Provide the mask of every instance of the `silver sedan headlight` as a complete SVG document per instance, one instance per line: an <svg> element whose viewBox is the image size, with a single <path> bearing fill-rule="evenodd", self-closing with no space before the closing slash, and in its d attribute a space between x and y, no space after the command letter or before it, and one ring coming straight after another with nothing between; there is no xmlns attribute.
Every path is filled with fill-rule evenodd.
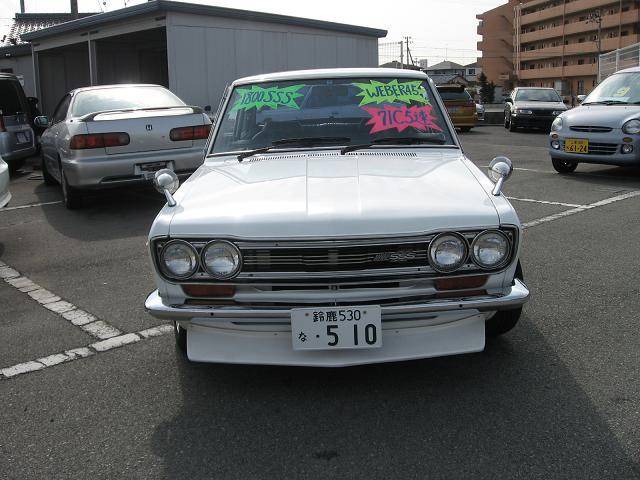
<svg viewBox="0 0 640 480"><path fill-rule="evenodd" d="M472 244L472 257L475 263L481 267L487 269L492 269L502 267L508 260L511 247L510 242L506 235L499 231L485 231L478 235L474 240Z"/></svg>
<svg viewBox="0 0 640 480"><path fill-rule="evenodd" d="M172 240L163 246L161 251L159 260L161 269L167 276L178 279L182 279L190 277L195 273L198 267L198 259L196 250L187 242L180 240Z"/></svg>
<svg viewBox="0 0 640 480"><path fill-rule="evenodd" d="M633 119L628 121L623 125L622 130L625 134L639 134L640 132L640 120L636 119Z"/></svg>
<svg viewBox="0 0 640 480"><path fill-rule="evenodd" d="M526 109L516 108L515 111L516 114L520 114L531 115L533 114L533 111L529 109Z"/></svg>
<svg viewBox="0 0 640 480"><path fill-rule="evenodd" d="M206 245L202 252L202 263L207 272L214 277L220 279L229 279L235 277L240 271L242 264L241 253L235 245L229 242L221 240L214 240Z"/></svg>
<svg viewBox="0 0 640 480"><path fill-rule="evenodd" d="M551 131L558 131L562 129L563 125L563 121L562 117L556 117L552 123L551 127Z"/></svg>
<svg viewBox="0 0 640 480"><path fill-rule="evenodd" d="M435 237L430 243L428 253L431 266L436 270L442 272L449 272L459 269L465 262L468 255L468 249L467 244L464 238L457 234L449 233L444 233Z"/></svg>

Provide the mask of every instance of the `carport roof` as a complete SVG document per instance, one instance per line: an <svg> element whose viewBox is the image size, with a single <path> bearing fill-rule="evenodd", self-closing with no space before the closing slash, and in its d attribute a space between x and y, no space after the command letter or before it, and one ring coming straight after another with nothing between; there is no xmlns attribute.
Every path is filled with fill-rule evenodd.
<svg viewBox="0 0 640 480"><path fill-rule="evenodd" d="M268 13L197 4L179 2L166 0L155 0L149 2L84 18L71 21L40 30L23 34L21 38L26 41L31 41L51 36L93 27L142 15L157 12L175 12L249 20L293 25L382 38L388 34L386 30L318 20Z"/></svg>

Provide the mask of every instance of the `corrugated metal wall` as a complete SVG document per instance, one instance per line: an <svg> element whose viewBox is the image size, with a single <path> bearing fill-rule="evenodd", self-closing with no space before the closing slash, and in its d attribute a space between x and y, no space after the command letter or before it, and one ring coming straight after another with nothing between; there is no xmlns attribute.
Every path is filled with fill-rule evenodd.
<svg viewBox="0 0 640 480"><path fill-rule="evenodd" d="M179 13L169 13L167 20L167 36L170 88L187 103L201 106L210 105L215 110L225 86L235 79L246 76L288 70L341 67L377 67L378 43L376 38L302 27L210 17L202 17Z"/></svg>

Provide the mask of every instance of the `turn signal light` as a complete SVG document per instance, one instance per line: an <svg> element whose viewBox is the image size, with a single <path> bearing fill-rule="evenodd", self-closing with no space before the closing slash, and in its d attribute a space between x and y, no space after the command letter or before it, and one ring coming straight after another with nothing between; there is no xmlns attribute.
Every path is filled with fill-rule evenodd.
<svg viewBox="0 0 640 480"><path fill-rule="evenodd" d="M192 126L175 128L170 131L170 139L173 141L182 141L204 139L208 138L211 127L211 125L198 125L196 126Z"/></svg>
<svg viewBox="0 0 640 480"><path fill-rule="evenodd" d="M436 290L462 290L476 288L484 286L489 276L485 275L475 275L477 276L441 278L435 281Z"/></svg>
<svg viewBox="0 0 640 480"><path fill-rule="evenodd" d="M185 294L192 297L233 297L235 294L235 286L231 285L218 285L196 284L186 284L181 286Z"/></svg>
<svg viewBox="0 0 640 480"><path fill-rule="evenodd" d="M76 150L102 148L109 147L124 146L130 144L130 138L128 134L123 132L115 132L111 133L87 134L81 134L73 136L70 141L70 149Z"/></svg>

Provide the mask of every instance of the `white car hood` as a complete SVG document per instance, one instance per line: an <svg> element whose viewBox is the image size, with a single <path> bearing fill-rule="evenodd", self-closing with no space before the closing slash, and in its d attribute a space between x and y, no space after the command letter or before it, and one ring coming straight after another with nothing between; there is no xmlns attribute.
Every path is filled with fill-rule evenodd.
<svg viewBox="0 0 640 480"><path fill-rule="evenodd" d="M499 217L490 196L471 172L459 150L406 150L401 151L371 150L342 155L335 152L318 151L307 153L270 154L251 157L240 163L235 158L222 162L209 160L176 192L177 205L170 223L170 236L192 236L257 238L363 236L410 234L449 229L499 226Z"/></svg>
<svg viewBox="0 0 640 480"><path fill-rule="evenodd" d="M613 105L609 106L605 105L583 105L568 111L562 114L563 121L566 122L566 126L599 126L610 127L616 129L621 129L623 124L627 121L640 115L640 106L635 106Z"/></svg>

